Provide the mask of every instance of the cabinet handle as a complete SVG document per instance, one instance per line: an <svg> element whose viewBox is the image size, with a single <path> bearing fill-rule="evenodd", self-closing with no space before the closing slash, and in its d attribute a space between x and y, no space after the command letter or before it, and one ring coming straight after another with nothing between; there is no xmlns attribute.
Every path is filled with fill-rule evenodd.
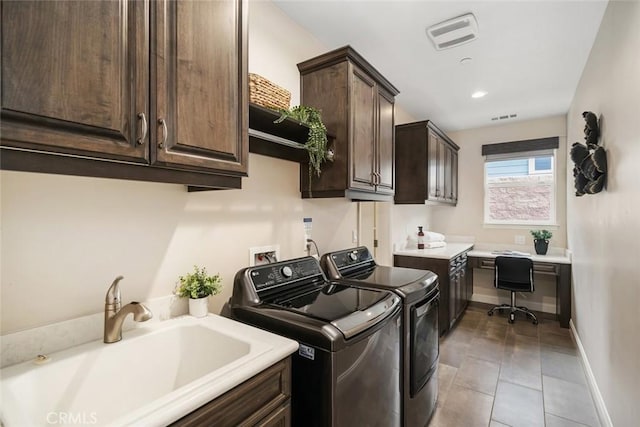
<svg viewBox="0 0 640 427"><path fill-rule="evenodd" d="M136 141L138 145L143 145L147 135L148 127L146 117L144 113L140 113L136 116L141 120L142 124L141 135Z"/></svg>
<svg viewBox="0 0 640 427"><path fill-rule="evenodd" d="M161 141L159 142L158 147L160 148L164 148L164 146L167 140L168 136L168 132L167 125L165 119L161 118L157 120L159 121L158 122L162 127L163 137Z"/></svg>

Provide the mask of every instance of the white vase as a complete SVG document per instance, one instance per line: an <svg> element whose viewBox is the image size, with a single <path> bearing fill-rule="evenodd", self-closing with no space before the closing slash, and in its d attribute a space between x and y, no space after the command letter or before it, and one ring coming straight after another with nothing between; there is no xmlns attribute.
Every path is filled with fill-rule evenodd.
<svg viewBox="0 0 640 427"><path fill-rule="evenodd" d="M196 299L189 298L189 315L200 318L207 316L208 312L208 297L205 297Z"/></svg>

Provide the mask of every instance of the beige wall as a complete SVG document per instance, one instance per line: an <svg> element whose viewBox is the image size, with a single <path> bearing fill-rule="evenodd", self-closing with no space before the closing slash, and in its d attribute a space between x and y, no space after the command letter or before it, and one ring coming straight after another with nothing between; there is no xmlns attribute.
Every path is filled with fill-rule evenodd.
<svg viewBox="0 0 640 427"><path fill-rule="evenodd" d="M557 227L544 227L553 229L554 236L551 242L552 246L566 248L566 116L556 116L547 118L447 133L460 146L459 157L459 200L457 206L417 205L396 205L391 208L390 217L391 226L390 239L392 243L402 243L409 234L416 234L418 224L425 226L425 230L434 231L449 235L474 237L476 243L501 243L507 245L514 245L516 235L524 236L528 249L533 252L533 242L529 231L531 227L487 227L483 225L484 162L480 147L484 144L556 136L560 138L560 147L557 151L557 184L556 205ZM532 309L554 313L556 306L556 292L555 283L550 277L536 276L536 292L532 294L524 294L519 297L521 303ZM494 288L491 275L477 269L474 273L474 293L471 300L493 304L509 302L509 293L505 291L498 291Z"/></svg>
<svg viewBox="0 0 640 427"><path fill-rule="evenodd" d="M0 333L4 334L102 311L107 287L117 275L123 274L122 291L124 301L141 300L171 294L177 277L198 264L223 275L224 293L211 299L210 308L216 313L231 294L235 271L248 265L248 247L280 244L282 258L303 256L303 217L310 216L314 219L313 236L322 251L339 249L351 245L351 230L357 229L357 205L342 199L302 201L299 191L299 164L252 154L249 159L249 178L243 179L243 190L188 193L183 186L175 185L2 171L0 175L2 209L0 315ZM249 70L263 75L293 92L292 106L299 102L299 79L296 63L327 50L271 3L257 1L250 4Z"/></svg>
<svg viewBox="0 0 640 427"><path fill-rule="evenodd" d="M556 207L557 227L543 227L553 230L552 246L566 248L566 116L556 116L541 119L525 121L447 133L460 146L459 157L459 200L457 206L429 206L431 217L431 229L449 235L473 236L476 243L491 243L514 245L516 236L525 236L525 250L534 251L532 237L528 231L535 227L523 226L484 226L484 158L481 153L481 146L485 144L559 136L559 148L556 153L556 176L557 182ZM519 303L533 310L556 313L556 284L552 277L541 275L535 275L536 292L529 294L521 294L517 297ZM509 292L495 289L492 276L484 270L474 270L474 288L471 300L492 304L508 303L510 298Z"/></svg>
<svg viewBox="0 0 640 427"><path fill-rule="evenodd" d="M638 166L640 162L640 131L638 123L640 106L640 2L610 1L597 37L574 97L567 119L568 141L583 141L584 120L580 114L586 110L593 111L600 119L602 133L601 144L607 151L609 172L607 189L600 194L574 197L570 160L567 203L569 248L573 251L574 310L573 319L614 426L637 426L640 415L640 318L638 314L640 303L640 264L637 259L640 252L640 179Z"/></svg>
<svg viewBox="0 0 640 427"><path fill-rule="evenodd" d="M1 175L2 205L2 266L1 305L2 334L103 311L105 290L117 275L123 275L122 292L124 301L143 300L170 294L178 276L191 270L194 264L204 265L212 272L220 272L224 280L224 293L211 299L211 309L217 311L230 295L235 272L248 264L248 247L280 244L283 257L302 256L303 227L302 220L304 213L297 186L298 165L251 154L251 177L243 180L243 190L188 193L183 186L175 185L2 171Z"/></svg>
<svg viewBox="0 0 640 427"><path fill-rule="evenodd" d="M556 212L558 227L552 229L554 235L551 241L551 246L566 247L566 198L565 194L566 178L566 116L556 116L546 118L447 133L459 147L459 200L457 206L433 206L428 208L432 211L432 230L447 234L475 236L476 242L514 244L516 235L525 236L526 242L533 252L533 241L529 231L532 227L487 226L483 225L484 215L484 158L481 154L481 145L486 144L558 136L560 140L560 147L557 151L556 163L557 167L556 176L558 181L556 198L557 208Z"/></svg>

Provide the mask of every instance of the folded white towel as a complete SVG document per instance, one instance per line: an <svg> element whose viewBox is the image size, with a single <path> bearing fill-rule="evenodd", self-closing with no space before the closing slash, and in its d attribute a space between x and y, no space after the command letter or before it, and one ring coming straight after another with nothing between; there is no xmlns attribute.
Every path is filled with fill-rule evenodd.
<svg viewBox="0 0 640 427"><path fill-rule="evenodd" d="M427 231L426 233L425 231L424 241L427 242L444 242L446 237L442 234L435 232Z"/></svg>
<svg viewBox="0 0 640 427"><path fill-rule="evenodd" d="M426 231L423 240L425 244L425 248L435 248L447 246L445 242L444 243L445 236L439 233L434 232ZM405 247L409 249L410 248L417 248L418 239L417 232L415 234L407 236ZM435 244L433 246L428 244Z"/></svg>
<svg viewBox="0 0 640 427"><path fill-rule="evenodd" d="M446 246L446 242L442 241L434 241L430 242L425 242L425 249L430 249L444 247Z"/></svg>

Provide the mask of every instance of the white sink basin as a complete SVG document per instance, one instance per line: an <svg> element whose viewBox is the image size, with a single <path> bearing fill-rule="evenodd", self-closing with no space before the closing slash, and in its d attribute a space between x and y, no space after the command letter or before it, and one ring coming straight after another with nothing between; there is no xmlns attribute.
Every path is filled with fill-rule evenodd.
<svg viewBox="0 0 640 427"><path fill-rule="evenodd" d="M218 316L211 315L202 319L183 317L158 323L154 325L125 332L122 341L112 344L93 342L49 355L50 360L45 363L26 362L0 370L1 386L0 410L4 427L52 425L165 425L176 420L241 383L297 349L297 342Z"/></svg>

